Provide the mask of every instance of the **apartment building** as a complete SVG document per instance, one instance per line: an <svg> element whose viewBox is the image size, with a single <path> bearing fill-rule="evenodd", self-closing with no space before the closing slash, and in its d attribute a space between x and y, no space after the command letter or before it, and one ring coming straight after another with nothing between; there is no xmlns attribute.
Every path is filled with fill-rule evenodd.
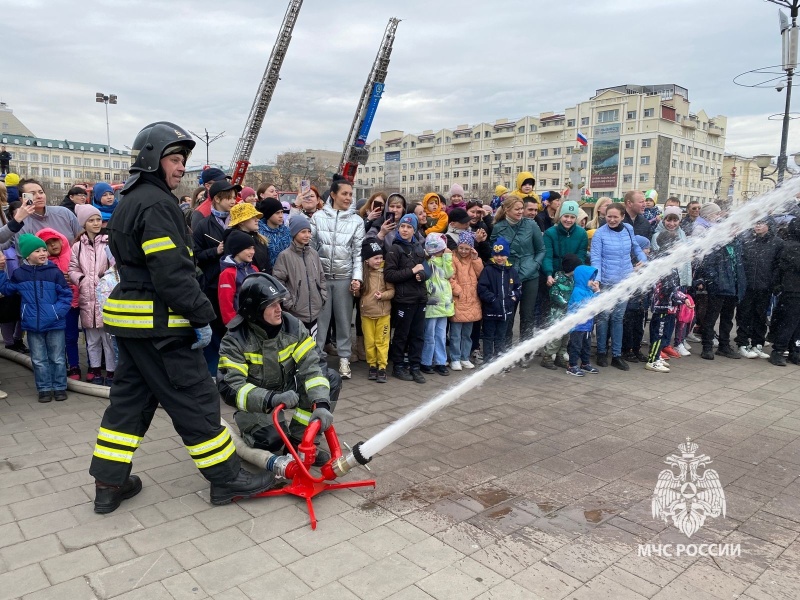
<svg viewBox="0 0 800 600"><path fill-rule="evenodd" d="M730 153L724 155L720 191L720 197L729 201L736 206L771 190L775 187L773 180L768 179L761 180L761 171L757 165L754 158ZM794 175L788 168L783 178L788 179ZM768 169L768 174L773 169Z"/></svg>
<svg viewBox="0 0 800 600"><path fill-rule="evenodd" d="M429 191L446 193L453 183L460 183L471 197L489 198L497 183L513 189L517 173L529 171L535 174L537 194L547 190L562 190L567 186L570 160L579 131L589 140L588 151L583 152L581 164L583 181L575 186L585 188L596 198L601 196L622 197L627 190L655 188L661 197L675 196L685 203L691 200L712 201L719 195L727 120L724 116L709 117L704 110L691 110L688 89L672 84L643 86L629 84L597 90L593 97L559 113L547 112L514 120L500 118L493 122L412 133L396 130L386 131L369 143L370 156L368 162L359 168L355 180L357 194L360 198L375 189L398 191L415 200Z"/></svg>

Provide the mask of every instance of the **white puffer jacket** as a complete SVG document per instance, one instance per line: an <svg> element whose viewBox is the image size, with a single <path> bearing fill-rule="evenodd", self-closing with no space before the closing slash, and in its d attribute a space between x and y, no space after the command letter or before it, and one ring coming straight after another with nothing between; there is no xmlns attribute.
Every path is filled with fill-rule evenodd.
<svg viewBox="0 0 800 600"><path fill-rule="evenodd" d="M351 209L345 211L337 210L327 203L324 208L315 212L310 221L312 234L312 246L317 250L323 266L323 270L326 279L351 279L362 280L361 246L365 236L364 220L355 210Z"/></svg>

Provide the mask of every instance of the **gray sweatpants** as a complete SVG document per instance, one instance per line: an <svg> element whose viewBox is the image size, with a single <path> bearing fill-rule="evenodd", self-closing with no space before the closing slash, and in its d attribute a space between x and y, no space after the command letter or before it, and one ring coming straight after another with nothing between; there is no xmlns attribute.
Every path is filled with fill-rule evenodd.
<svg viewBox="0 0 800 600"><path fill-rule="evenodd" d="M338 357L350 359L352 348L351 327L354 304L353 295L350 289L352 279L345 279L327 280L328 297L317 319L317 341L320 358L323 362L327 357L323 349L329 326L332 318L336 321L336 342Z"/></svg>

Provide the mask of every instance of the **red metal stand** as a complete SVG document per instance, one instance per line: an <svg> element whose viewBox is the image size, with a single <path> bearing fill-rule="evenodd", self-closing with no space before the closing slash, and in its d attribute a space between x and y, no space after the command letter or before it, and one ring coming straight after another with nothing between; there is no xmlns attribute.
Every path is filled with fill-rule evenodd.
<svg viewBox="0 0 800 600"><path fill-rule="evenodd" d="M302 440L298 448L299 454L291 444L279 422L279 417L285 406L280 404L273 412L273 422L286 447L295 460L287 466L286 473L287 479L291 479L291 483L279 489L275 489L263 492L252 497L264 497L284 495L289 494L305 498L309 515L312 530L316 529L317 523L313 507L312 498L324 491L360 487L375 487L375 480L366 480L342 483L327 483L336 479L336 475L331 466L333 462L342 457L341 447L338 438L332 425L324 432L331 454L331 460L321 467L322 477L315 477L311 475L308 469L315 462L317 449L314 441L319 431L321 425L318 420L313 421L307 426Z"/></svg>

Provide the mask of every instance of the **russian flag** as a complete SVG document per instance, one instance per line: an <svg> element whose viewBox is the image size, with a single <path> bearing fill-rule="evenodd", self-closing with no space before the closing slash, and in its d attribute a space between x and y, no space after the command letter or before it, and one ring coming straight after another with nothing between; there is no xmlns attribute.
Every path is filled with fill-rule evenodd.
<svg viewBox="0 0 800 600"><path fill-rule="evenodd" d="M584 146L588 146L588 140L585 135L578 131L577 133L577 137L576 141L581 145Z"/></svg>

